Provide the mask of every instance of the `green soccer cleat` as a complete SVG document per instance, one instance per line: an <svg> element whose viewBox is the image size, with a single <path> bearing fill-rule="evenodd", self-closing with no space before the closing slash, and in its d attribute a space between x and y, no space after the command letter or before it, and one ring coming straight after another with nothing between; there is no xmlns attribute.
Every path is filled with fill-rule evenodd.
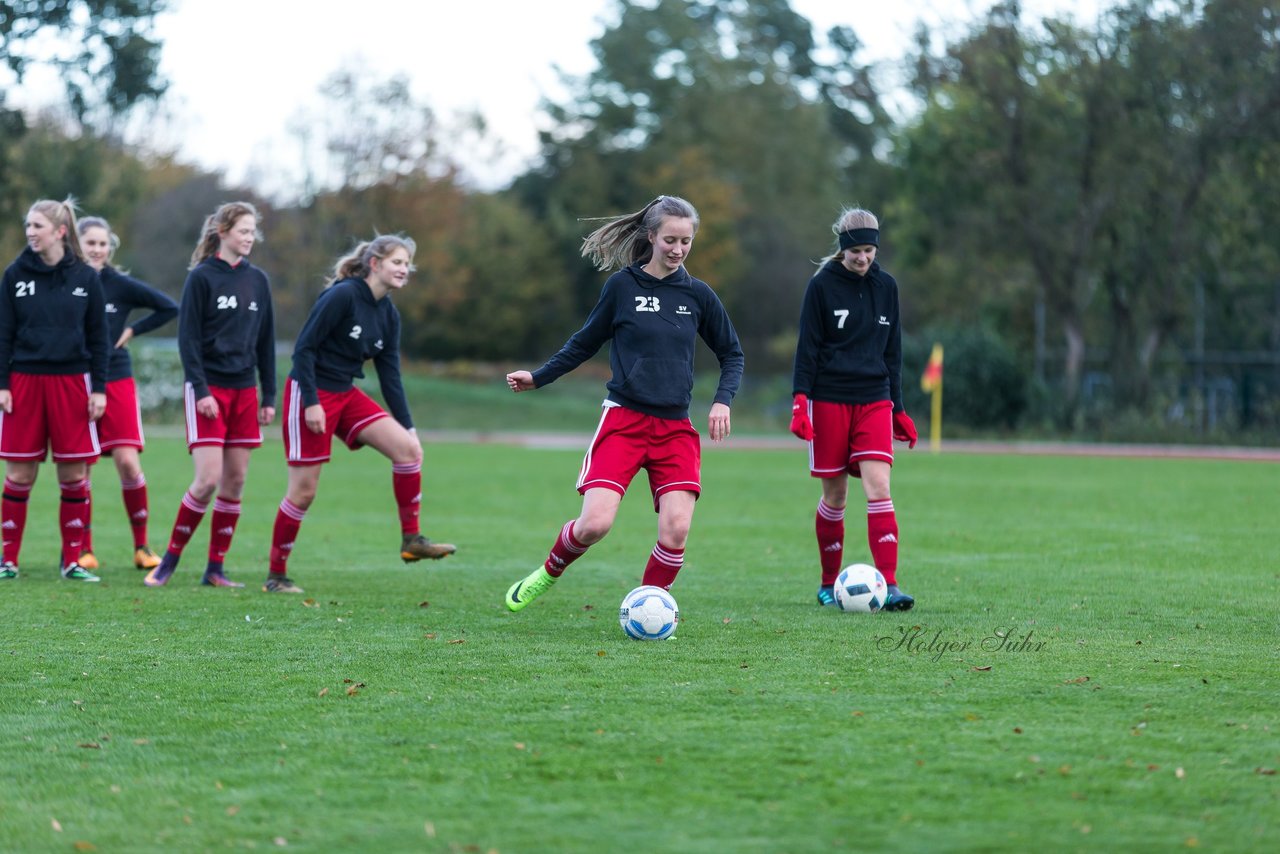
<svg viewBox="0 0 1280 854"><path fill-rule="evenodd" d="M19 569L16 563L9 561L0 562L0 580L16 579L19 575Z"/></svg>
<svg viewBox="0 0 1280 854"><path fill-rule="evenodd" d="M507 592L505 598L506 607L513 612L517 612L521 610L545 592L556 583L559 577L550 575L543 564L531 574L512 585Z"/></svg>
<svg viewBox="0 0 1280 854"><path fill-rule="evenodd" d="M90 582L99 582L100 578L87 570L81 566L77 562L73 562L61 568L61 575L63 579Z"/></svg>

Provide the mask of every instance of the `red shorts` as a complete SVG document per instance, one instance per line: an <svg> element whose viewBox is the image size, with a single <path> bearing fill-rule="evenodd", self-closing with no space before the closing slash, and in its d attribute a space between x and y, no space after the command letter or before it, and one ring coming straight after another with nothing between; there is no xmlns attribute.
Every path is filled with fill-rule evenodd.
<svg viewBox="0 0 1280 854"><path fill-rule="evenodd" d="M317 434L308 429L304 417L305 410L299 384L291 378L286 381L283 403L285 412L282 422L286 459L289 465L301 466L325 463L331 459L331 441L335 433L354 451L362 446L357 436L369 425L390 415L361 390L354 388L341 392L318 391L319 402L325 413L325 432Z"/></svg>
<svg viewBox="0 0 1280 854"><path fill-rule="evenodd" d="M814 431L814 438L809 444L811 476L829 479L845 473L860 477L860 460L876 460L893 464L892 435L892 401L880 401L869 404L847 404L822 401L810 401L810 416Z"/></svg>
<svg viewBox="0 0 1280 854"><path fill-rule="evenodd" d="M58 375L26 374L14 372L9 378L13 412L0 414L0 459L43 462L50 446L54 462L84 461L92 464L101 453L96 426L88 417L90 383L88 374Z"/></svg>
<svg viewBox="0 0 1280 854"><path fill-rule="evenodd" d="M263 438L259 422L257 389L253 388L235 389L213 386L208 389L218 404L218 415L212 419L197 413L194 387L186 382L184 389L187 442L189 449L199 446L233 446L255 448L262 444Z"/></svg>
<svg viewBox="0 0 1280 854"><path fill-rule="evenodd" d="M650 488L656 512L660 494L669 491L688 491L700 496L700 436L688 419L678 420L658 418L616 405L606 404L598 427L584 460L577 486L580 494L591 488L607 488L624 496L631 479L643 468L648 472Z"/></svg>
<svg viewBox="0 0 1280 854"><path fill-rule="evenodd" d="M141 451L144 445L140 405L137 395L135 381L130 377L108 382L106 388L107 404L104 414L96 424L103 453L109 454L113 448L122 446L135 448Z"/></svg>

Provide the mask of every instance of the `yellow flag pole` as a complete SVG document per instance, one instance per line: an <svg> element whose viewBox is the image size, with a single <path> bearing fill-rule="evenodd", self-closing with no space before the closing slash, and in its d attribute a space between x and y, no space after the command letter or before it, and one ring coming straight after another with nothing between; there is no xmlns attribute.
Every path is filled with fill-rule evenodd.
<svg viewBox="0 0 1280 854"><path fill-rule="evenodd" d="M941 343L935 343L921 379L922 390L931 394L930 448L933 453L940 453L941 439L943 372L943 347Z"/></svg>
<svg viewBox="0 0 1280 854"><path fill-rule="evenodd" d="M931 394L931 418L930 445L931 453L940 453L941 443L942 400L943 384L939 378Z"/></svg>

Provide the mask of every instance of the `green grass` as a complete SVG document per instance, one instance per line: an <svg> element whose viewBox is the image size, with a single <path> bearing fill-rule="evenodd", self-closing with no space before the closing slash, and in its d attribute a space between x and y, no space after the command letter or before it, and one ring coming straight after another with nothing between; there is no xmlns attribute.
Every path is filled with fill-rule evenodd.
<svg viewBox="0 0 1280 854"><path fill-rule="evenodd" d="M615 621L618 601L637 582L656 530L642 477L613 530L542 601L514 616L501 607L505 587L535 566L580 503L572 488L581 453L487 445L428 445L423 513L429 535L459 543L459 554L437 565L401 565L386 460L337 450L290 566L306 597L199 588L208 520L167 589L147 590L131 565L114 472L97 467L95 537L105 567L101 585L72 584L56 578L56 492L48 466L35 488L19 580L0 585L0 851L177 851L268 850L797 852L839 850L1277 850L1280 846L1276 682L1275 466L1221 462L902 454L893 477L902 534L902 583L920 602L909 615L848 615L816 608L815 497L799 444L793 452L706 450L704 488L677 594L685 620L672 641L648 644L626 640ZM228 573L260 584L285 472L278 440L256 453ZM191 466L178 440L152 439L144 458L153 501L153 544L162 546ZM868 560L861 513L851 512L845 559ZM1021 648L992 650L1000 631Z"/></svg>

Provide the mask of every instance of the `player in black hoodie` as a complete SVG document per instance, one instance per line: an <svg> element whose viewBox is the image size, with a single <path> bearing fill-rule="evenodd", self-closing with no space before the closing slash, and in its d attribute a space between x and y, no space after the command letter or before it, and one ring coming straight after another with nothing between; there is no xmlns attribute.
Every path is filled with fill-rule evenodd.
<svg viewBox="0 0 1280 854"><path fill-rule="evenodd" d="M585 238L582 250L601 270L620 268L606 280L600 298L581 329L537 371L516 371L507 375L508 386L516 393L544 387L591 357L608 341L613 374L600 423L584 461L577 487L584 499L580 516L564 525L546 560L532 573L511 586L504 599L510 611L520 611L556 582L565 568L610 531L629 481L645 468L658 520L658 539L645 567L642 583L669 589L681 567L695 503L700 493L700 437L689 419L696 340L700 336L718 357L721 378L708 419L710 439L721 442L730 433L730 406L742 378L744 358L736 333L721 302L707 284L690 276L684 266L700 221L695 208L682 198L662 195L638 212L610 221Z"/></svg>
<svg viewBox="0 0 1280 854"><path fill-rule="evenodd" d="M840 246L811 279L804 295L794 367L792 433L809 442L811 476L822 479L822 493L815 520L822 579L816 596L820 605L834 605L833 585L841 568L849 473L860 478L867 500L868 538L872 559L887 581L886 611L910 610L915 600L897 587L898 528L890 492L893 438L916 445L917 432L901 401L901 336L897 282L875 262L879 235L878 218L863 209L846 210L833 228Z"/></svg>
<svg viewBox="0 0 1280 854"><path fill-rule="evenodd" d="M261 427L274 420L276 385L274 326L270 286L266 274L247 260L259 235L257 210L247 202L233 202L222 205L206 219L191 262L180 305L179 346L185 377L185 405L187 440L195 468L195 478L183 498L164 557L143 582L150 587L163 586L175 572L182 551L214 500L208 563L201 583L217 587L244 587L226 576L223 565L238 519L251 450L262 445ZM261 401L255 389L255 374L261 386Z"/></svg>
<svg viewBox="0 0 1280 854"><path fill-rule="evenodd" d="M97 425L103 453L112 456L120 481L123 501L133 534L135 567L142 570L153 569L161 560L151 549L147 540L149 508L147 488L139 457L144 445L140 408L127 344L133 338L158 328L178 316L178 305L167 295L113 267L110 262L120 241L105 218L90 216L79 218L78 233L86 262L98 271L103 287L111 348L107 376L107 409ZM86 527L80 565L89 570L97 570L98 562L93 553L92 525ZM150 309L148 313L129 324L129 316L135 309ZM93 500L91 483L89 498L89 516L91 520Z"/></svg>
<svg viewBox="0 0 1280 854"><path fill-rule="evenodd" d="M433 542L420 533L422 448L414 427L400 376L400 316L389 295L403 288L408 280L416 245L410 238L384 235L360 244L337 262L329 286L317 299L296 342L291 372L284 392L282 425L289 483L274 523L268 576L263 592L284 593L304 592L285 573L303 519L316 496L322 464L328 462L335 432L353 451L369 444L392 462L392 484L402 531L400 555L405 562L443 558L457 550L452 544ZM390 415L352 382L363 375L363 363L372 358Z"/></svg>
<svg viewBox="0 0 1280 854"><path fill-rule="evenodd" d="M0 457L7 461L2 504L4 542L0 579L16 579L29 497L40 466L51 447L61 493L61 574L64 579L97 582L100 578L78 564L87 522L88 466L101 451L94 423L105 412L108 342L103 293L97 272L82 261L72 201L37 201L25 217L28 246L4 272L0 293Z"/></svg>

